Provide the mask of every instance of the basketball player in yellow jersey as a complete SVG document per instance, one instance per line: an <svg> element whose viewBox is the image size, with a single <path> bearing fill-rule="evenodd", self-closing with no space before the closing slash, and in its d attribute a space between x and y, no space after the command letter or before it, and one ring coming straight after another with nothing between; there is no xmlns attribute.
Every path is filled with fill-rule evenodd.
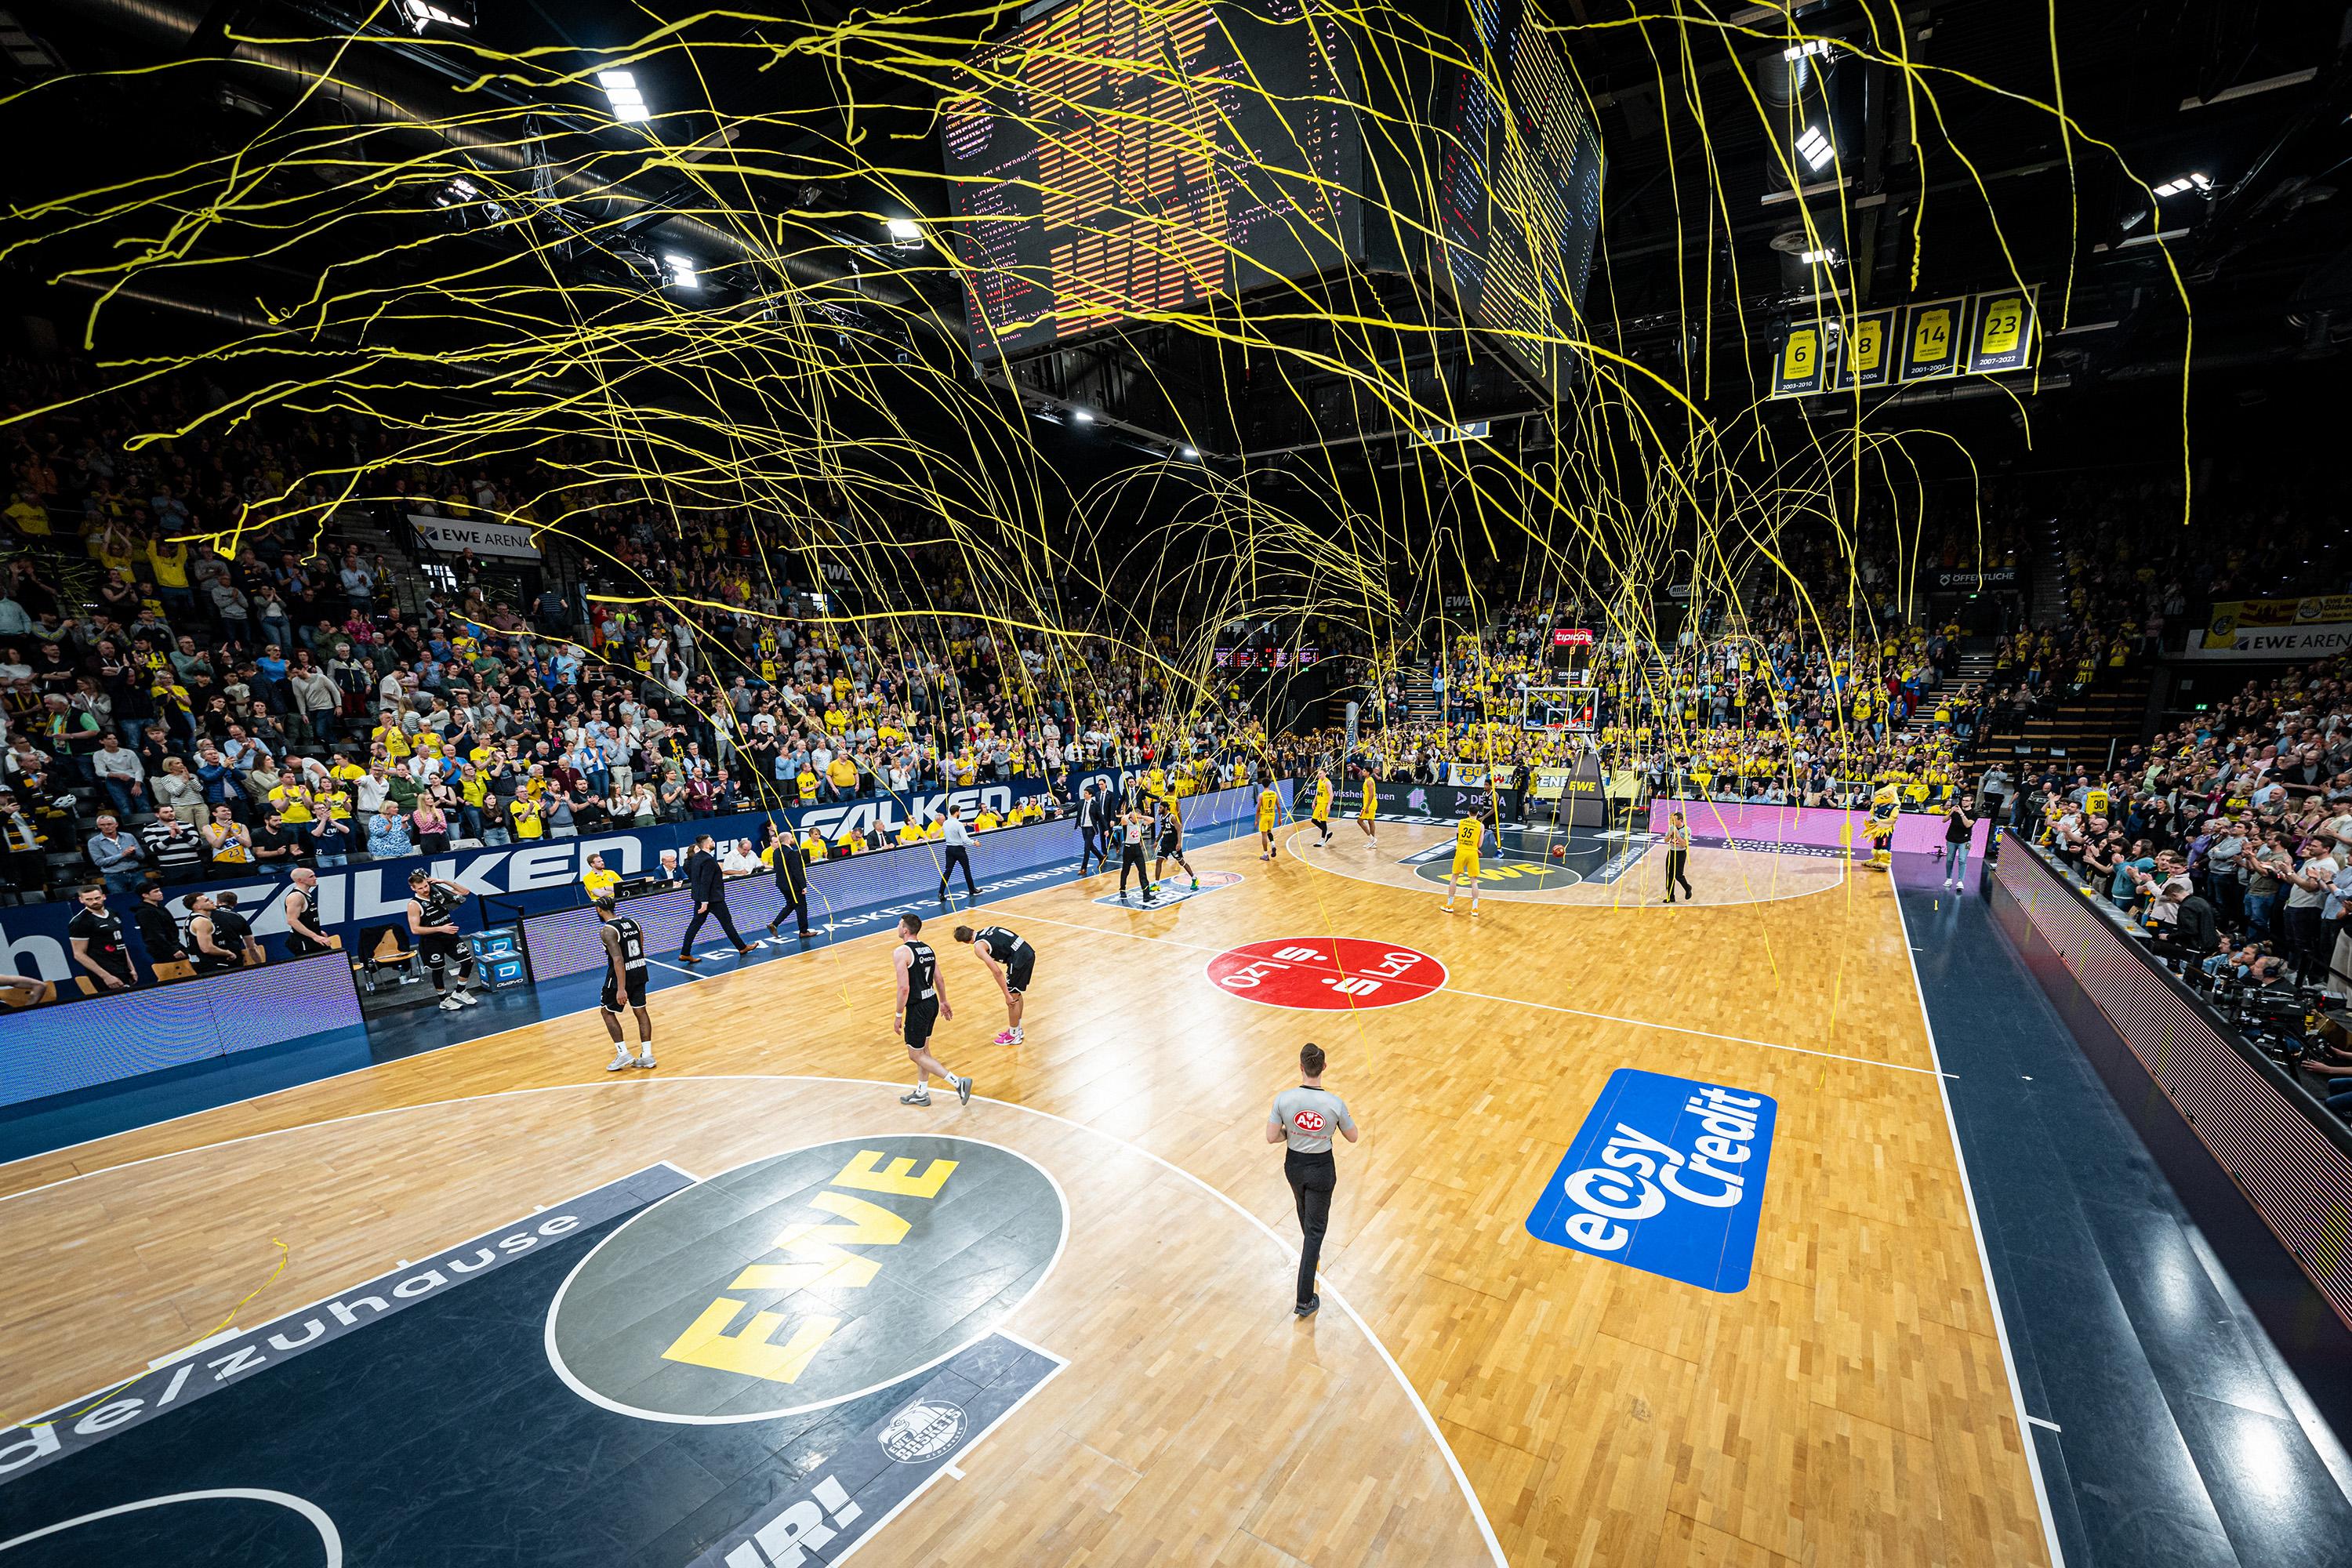
<svg viewBox="0 0 2352 1568"><path fill-rule="evenodd" d="M1363 772L1359 822L1370 847L1376 847L1375 819L1377 805L1375 777L1371 770L1368 769Z"/></svg>
<svg viewBox="0 0 2352 1568"><path fill-rule="evenodd" d="M1313 823L1321 833L1316 847L1327 847L1331 839L1329 815L1332 795L1331 784L1327 771L1318 767L1316 777L1316 787L1311 816Z"/></svg>
<svg viewBox="0 0 2352 1568"><path fill-rule="evenodd" d="M1263 862L1275 859L1275 832L1280 809L1278 788L1270 781L1260 793L1257 803L1257 827L1261 839L1263 851L1260 858Z"/></svg>
<svg viewBox="0 0 2352 1568"><path fill-rule="evenodd" d="M1485 823L1475 815L1465 817L1457 824L1455 851L1449 878L1447 897L1444 907L1446 912L1454 912L1455 889L1466 877L1469 885L1471 912L1477 913L1481 847L1485 832Z"/></svg>

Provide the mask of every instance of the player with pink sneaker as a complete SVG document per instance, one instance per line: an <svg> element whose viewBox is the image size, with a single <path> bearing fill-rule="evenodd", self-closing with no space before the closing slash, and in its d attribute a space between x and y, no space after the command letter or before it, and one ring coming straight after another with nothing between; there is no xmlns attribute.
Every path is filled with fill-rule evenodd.
<svg viewBox="0 0 2352 1568"><path fill-rule="evenodd" d="M1032 944L1006 928L992 925L976 931L967 925L955 928L953 937L958 943L970 946L998 984L1007 1005L1008 1027L995 1037L993 1044L1019 1047L1024 1041L1023 1021L1026 991L1034 972L1035 953Z"/></svg>

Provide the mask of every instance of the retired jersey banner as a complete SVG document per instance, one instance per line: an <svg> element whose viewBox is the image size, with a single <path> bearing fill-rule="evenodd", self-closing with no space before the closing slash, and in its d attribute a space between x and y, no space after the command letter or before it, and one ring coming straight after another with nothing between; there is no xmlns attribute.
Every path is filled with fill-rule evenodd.
<svg viewBox="0 0 2352 1568"><path fill-rule="evenodd" d="M1776 347L1771 379L1771 396L1792 397L1820 392L1823 385L1828 331L1824 321L1817 320L1784 327Z"/></svg>
<svg viewBox="0 0 2352 1568"><path fill-rule="evenodd" d="M1843 336L1832 383L1833 390L1870 389L1885 385L1889 379L1893 350L1898 335L1899 307L1855 314Z"/></svg>
<svg viewBox="0 0 2352 1568"><path fill-rule="evenodd" d="M1736 1294L1749 1283L1778 1107L1771 1098L1713 1084L1631 1068L1615 1069L1528 1218L1528 1230L1538 1239L1714 1291Z"/></svg>
<svg viewBox="0 0 2352 1568"><path fill-rule="evenodd" d="M2184 653L2192 658L2300 659L2323 658L2352 649L2352 594L2287 598L2216 602L2206 626L2189 636Z"/></svg>
<svg viewBox="0 0 2352 1568"><path fill-rule="evenodd" d="M1906 383L1948 377L1959 371L1967 303L1965 296L1923 302L1909 307L1900 365L1900 379Z"/></svg>
<svg viewBox="0 0 2352 1568"><path fill-rule="evenodd" d="M1972 307L1968 370L1972 374L1990 374L2031 369L2038 359L2040 334L2037 311L2038 285L2025 289L1990 291L1975 296Z"/></svg>

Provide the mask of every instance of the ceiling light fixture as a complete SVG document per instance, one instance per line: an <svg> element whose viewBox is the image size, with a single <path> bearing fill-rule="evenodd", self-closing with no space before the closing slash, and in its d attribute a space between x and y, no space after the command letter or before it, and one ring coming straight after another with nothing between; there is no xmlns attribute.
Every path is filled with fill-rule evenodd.
<svg viewBox="0 0 2352 1568"><path fill-rule="evenodd" d="M652 118L649 105L635 82L633 73L625 70L599 71L596 80L607 96L614 118L624 122L639 122Z"/></svg>
<svg viewBox="0 0 2352 1568"><path fill-rule="evenodd" d="M1831 46L1827 39L1808 39L1784 49L1781 54L1784 60L1791 62L1809 57L1825 55L1830 52Z"/></svg>
<svg viewBox="0 0 2352 1568"><path fill-rule="evenodd" d="M1071 416L1076 423L1083 425L1094 423L1095 416L1089 411L1082 407L1071 410Z"/></svg>
<svg viewBox="0 0 2352 1568"><path fill-rule="evenodd" d="M1808 125L1796 139L1796 150L1813 172L1819 172L1830 163L1835 155L1834 148L1827 136L1819 126Z"/></svg>
<svg viewBox="0 0 2352 1568"><path fill-rule="evenodd" d="M887 231L895 247L903 250L920 249L922 241L922 230L919 225L911 219L904 217L890 217L887 224Z"/></svg>
<svg viewBox="0 0 2352 1568"><path fill-rule="evenodd" d="M1181 457L1186 460L1199 460L1200 453L1196 448L1188 446L1181 448Z"/></svg>
<svg viewBox="0 0 2352 1568"><path fill-rule="evenodd" d="M693 258L678 253L664 253L660 259L665 280L668 287L688 290L698 290L700 285L698 269Z"/></svg>
<svg viewBox="0 0 2352 1568"><path fill-rule="evenodd" d="M1797 257L1801 264L1809 266L1836 263L1840 259L1834 248L1824 247L1802 252Z"/></svg>
<svg viewBox="0 0 2352 1568"><path fill-rule="evenodd" d="M2193 189L2200 193L2210 192L2213 183L2204 173L2193 172L2166 182L2154 187L2154 194L2159 197L2168 197L2179 195Z"/></svg>
<svg viewBox="0 0 2352 1568"><path fill-rule="evenodd" d="M441 0L441 4L430 0L405 0L403 8L414 31L422 35L432 23L460 29L469 29L474 26L473 9L470 5L461 5L458 0Z"/></svg>

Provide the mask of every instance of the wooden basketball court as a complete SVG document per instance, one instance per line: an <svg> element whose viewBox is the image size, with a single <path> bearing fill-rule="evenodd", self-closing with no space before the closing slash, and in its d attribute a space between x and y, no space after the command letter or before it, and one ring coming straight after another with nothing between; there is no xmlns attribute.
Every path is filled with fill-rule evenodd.
<svg viewBox="0 0 2352 1568"><path fill-rule="evenodd" d="M726 960L653 995L662 1066L608 1076L606 1036L584 1013L0 1168L5 1424L145 1375L148 1363L232 1326L252 1327L660 1162L702 1178L805 1147L920 1133L993 1147L1049 1177L1064 1208L1065 1240L998 1301L1003 1330L1062 1363L1006 1419L859 1547L869 1563L2018 1564L2048 1562L2042 1513L1899 914L1885 880L1837 864L1721 849L1694 853L1697 908L1658 909L1655 864L1586 899L1489 897L1475 919L1399 863L1444 831L1383 823L1377 850L1343 822L1325 849L1297 826L1270 864L1249 837L1193 853L1196 867L1243 879L1162 910L1104 906L1105 876L986 906L1041 952L1022 1047L987 1045L1004 1016L982 968L933 925L954 1014L934 1047L979 1085L972 1104L899 1105L908 1074L892 1030L887 933L732 970ZM1779 1105L1751 1279L1738 1291L1704 1289L1537 1239L1527 1221L1611 1074L1622 1068L1738 1085ZM1344 1146L1318 1317L1290 1313L1297 1226L1265 1120L1307 1039L1321 1042L1365 1137ZM1217 955L1245 944L1361 938L1441 960L1445 982L1403 1005L1268 1006L1211 978Z"/></svg>

